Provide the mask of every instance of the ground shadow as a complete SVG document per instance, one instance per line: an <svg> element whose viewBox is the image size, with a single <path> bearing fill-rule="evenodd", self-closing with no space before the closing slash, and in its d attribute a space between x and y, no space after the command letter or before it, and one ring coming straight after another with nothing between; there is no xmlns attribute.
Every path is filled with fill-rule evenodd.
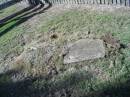
<svg viewBox="0 0 130 97"><path fill-rule="evenodd" d="M108 95L110 97L130 97L130 81L129 79L126 83L118 84L116 87L116 85L111 87L104 90L100 95L102 95L102 97L106 95Z"/></svg>
<svg viewBox="0 0 130 97"><path fill-rule="evenodd" d="M73 73L70 75L66 76L66 78L55 82L56 83L50 82L49 83L50 79L49 80L47 76L41 77L42 76L38 77L30 78L29 77L24 79L24 80L19 81L15 82L9 81L1 84L0 82L0 97L70 97L71 93L69 89L73 86L74 86L80 82L84 80L87 80L91 78L92 77L91 73L88 73L88 71L85 75L81 75L78 73ZM7 75L11 77L11 75L18 73L18 72L14 70L14 72L12 69L11 71L4 73L0 75L0 80L3 76L7 76ZM57 95L61 95L59 96L55 95L56 92L60 92L59 91L61 92Z"/></svg>
<svg viewBox="0 0 130 97"><path fill-rule="evenodd" d="M102 90L96 91L93 92L86 96L84 97L130 97L130 79L129 79L124 83L115 84L111 85L113 84L107 85L107 87Z"/></svg>
<svg viewBox="0 0 130 97"><path fill-rule="evenodd" d="M106 86L106 89L93 92L89 93L83 93L83 91L81 91L77 90L75 94L71 94L74 92L74 89L70 87L74 86L82 81L91 79L94 76L90 73L88 72L87 71L85 75L81 75L78 73L73 73L65 78L66 79L61 79L58 81L54 83L50 83L48 78L46 77L39 77L29 78L29 77L24 79L24 80L19 81L15 82L8 82L0 84L0 96L3 97L129 97L130 95L130 80L127 81L127 82L120 84L115 84L110 86ZM0 79L4 76L9 76L13 75L20 72L19 71L13 70L12 70L5 73L1 74L0 75Z"/></svg>
<svg viewBox="0 0 130 97"><path fill-rule="evenodd" d="M0 4L0 10L2 10L11 6L23 0L16 0L18 1L14 0L10 0L12 1L8 1L4 3Z"/></svg>
<svg viewBox="0 0 130 97"><path fill-rule="evenodd" d="M0 20L0 26L1 28L5 26L7 27L3 30L1 31L0 32L0 37L15 27L26 21L36 15L39 14L43 13L43 12L48 9L53 5L47 0L49 3L45 8L44 6L39 4L40 5L34 6L30 6L22 10L11 15L4 18L5 19ZM11 24L10 23L12 22L16 22ZM7 26L9 24L11 25Z"/></svg>

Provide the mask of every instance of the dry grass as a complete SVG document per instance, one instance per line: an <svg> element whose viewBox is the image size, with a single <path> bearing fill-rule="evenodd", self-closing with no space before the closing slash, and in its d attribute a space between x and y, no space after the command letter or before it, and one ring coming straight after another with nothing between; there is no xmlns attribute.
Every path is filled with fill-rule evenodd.
<svg viewBox="0 0 130 97"><path fill-rule="evenodd" d="M121 13L117 11L117 13L113 12L99 11L93 11L86 9L81 9L83 10L72 8L71 10L69 9L65 10L65 8L63 12L54 13L52 9L50 11L35 17L15 28L10 31L0 38L0 42L1 48L0 54L6 54L22 42L16 42L20 39L26 40L20 37L22 35L23 37L27 35L31 38L27 44L19 46L19 49L15 49L20 52L26 51L25 56L27 56L24 61L21 56L16 56L17 58L14 65L11 66L14 68L18 68L22 67L25 71L25 73L29 73L35 76L42 75L46 75L49 80L45 81L42 81L38 79L35 81L33 86L37 88L44 88L45 90L49 88L59 91L64 88L73 89L76 91L78 91L83 94L99 91L99 92L108 87L113 87L117 84L124 83L129 80L130 58L129 60L130 49L126 48L118 48L116 49L112 47L108 48L106 45L106 55L104 58L69 64L64 65L63 62L62 52L63 47L67 44L82 38L100 38L107 33L112 33L112 36L118 38L121 44L126 45L130 42L130 16L128 10ZM42 52L46 49L39 44L46 43L55 47L53 54L46 63L43 62L45 53ZM35 21L39 24L34 26ZM29 59L29 55L30 57L32 59ZM33 19L36 19L34 22Z"/></svg>

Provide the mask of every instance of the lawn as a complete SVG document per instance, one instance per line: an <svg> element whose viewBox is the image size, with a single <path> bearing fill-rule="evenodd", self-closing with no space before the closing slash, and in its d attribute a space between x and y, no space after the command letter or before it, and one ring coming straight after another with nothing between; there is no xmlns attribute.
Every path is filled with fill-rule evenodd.
<svg viewBox="0 0 130 97"><path fill-rule="evenodd" d="M51 62L41 65L36 70L37 74L35 75L33 71L35 67L39 65L42 60L39 60L38 64L34 64L28 68L31 71L24 70L24 73L28 73L29 76L31 76L30 80L24 80L17 83L24 85L22 86L20 85L21 89L21 93L19 93L16 87L13 92L15 92L12 97L21 97L20 94L24 96L27 95L31 97L42 95L45 97L52 97L53 94L56 97L115 97L128 97L130 89L130 50L127 46L130 42L130 12L125 10L119 10L110 12L106 11L93 10L83 9L72 9L68 9L57 13L50 11L40 14L38 18L37 15L22 23L17 26L17 25L12 28L0 37L0 54L1 58L0 62L0 66L4 66L4 64L10 64L3 58L8 58L7 56L15 52L19 55L23 52L26 47L32 43L38 41L39 45L42 41L55 45L57 48L55 52L52 57ZM98 38L102 39L102 36L108 33L111 33L113 37L119 39L121 44L125 47L117 48L106 47L106 55L104 58L92 60L69 64L63 64L63 58L59 56L61 52L62 47L67 43L73 42L79 39L86 38L94 38L92 39ZM16 24L19 20L20 15L15 17L7 22L4 26L0 27L0 33L9 27ZM0 79L0 83L5 84L10 83L15 84L9 77L12 75L3 75ZM28 44L22 44L23 42L19 39L24 39L20 37L25 35L30 35L32 42ZM43 70L49 67L47 66L51 66L55 68L57 73L56 74L46 75L47 70ZM0 17L6 16L5 12L8 12L12 13L12 9L11 12L7 7L4 13L0 14ZM8 97L4 90L2 90L2 97ZM33 77L42 76L47 76L34 79L33 81ZM26 64L21 65L26 68L30 63ZM24 87L28 89L28 92L24 91ZM56 37L51 37L51 35L56 35ZM41 58L40 54L38 54L38 58ZM9 96L11 92L7 90ZM22 64L16 64L19 66ZM26 82L30 82L25 85ZM9 88L12 86L9 84ZM40 72L37 71L40 69ZM36 24L34 27L34 23ZM35 37L39 35L39 37ZM37 24L36 19L38 22Z"/></svg>

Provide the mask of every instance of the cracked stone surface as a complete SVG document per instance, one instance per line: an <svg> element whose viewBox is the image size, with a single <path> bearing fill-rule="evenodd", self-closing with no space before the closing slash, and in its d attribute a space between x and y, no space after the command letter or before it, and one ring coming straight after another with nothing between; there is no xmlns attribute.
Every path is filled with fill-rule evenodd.
<svg viewBox="0 0 130 97"><path fill-rule="evenodd" d="M68 48L68 52L64 57L64 64L70 63L83 61L93 59L99 58L103 58L105 55L105 48L103 44L103 40L97 39L81 39L79 40L74 43L73 44L72 46Z"/></svg>

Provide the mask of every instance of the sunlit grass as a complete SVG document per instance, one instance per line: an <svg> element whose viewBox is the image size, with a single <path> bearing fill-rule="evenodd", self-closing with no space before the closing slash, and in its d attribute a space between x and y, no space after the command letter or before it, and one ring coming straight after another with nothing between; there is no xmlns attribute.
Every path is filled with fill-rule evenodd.
<svg viewBox="0 0 130 97"><path fill-rule="evenodd" d="M46 91L46 86L48 89L48 85L52 84L53 88L69 88L78 89L86 93L97 91L105 89L109 87L113 87L121 83L125 83L129 79L130 73L129 75L130 67L130 49L126 48L122 48L119 50L115 50L111 49L109 50L113 53L101 59L92 60L76 63L64 65L62 61L63 61L63 59L58 57L60 52L59 53L57 49L56 55L55 53L53 62L58 69L60 65L62 70L66 70L61 73L57 75L51 80L47 82L43 80L42 81L37 80L33 83L35 88L37 88L42 89ZM43 33L44 35L48 35L46 39L45 40L46 42L50 42L50 37L49 37L51 32L57 34L58 38L54 39L51 43L55 43L55 45L62 46L67 42L71 42L82 38L93 38L93 37L97 38L101 38L104 34L108 33L112 33L113 36L119 39L122 44L127 45L130 41L130 16L129 14L124 12L123 14L119 13L100 12L85 10L69 10L56 15L51 18L48 18L38 24L39 28L36 33ZM16 50L20 51L23 47L19 45L18 40L18 36L26 33L26 30L22 27L16 25L16 27L15 27L0 37L0 43L1 47L0 52L2 53L6 53L9 51ZM16 24L19 20L18 21L15 17L2 27L1 26L0 31L3 31L9 27ZM75 68L75 71L71 72L66 71L70 68ZM94 35L91 37L87 34ZM31 34L34 34L33 30ZM108 50L108 48L105 49Z"/></svg>

